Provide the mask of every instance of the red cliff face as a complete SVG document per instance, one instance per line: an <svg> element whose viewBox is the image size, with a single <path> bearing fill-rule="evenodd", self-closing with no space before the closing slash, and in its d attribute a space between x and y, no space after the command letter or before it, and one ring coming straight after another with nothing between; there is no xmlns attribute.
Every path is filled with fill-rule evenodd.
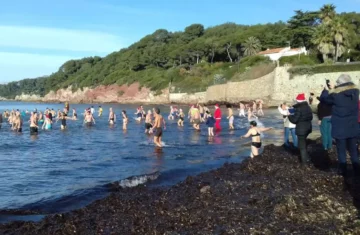
<svg viewBox="0 0 360 235"><path fill-rule="evenodd" d="M94 102L99 103L115 102L124 103L137 103L141 102L150 103L168 103L168 90L166 89L163 90L161 95L156 95L147 88L140 88L139 83L135 83L130 85L120 85L100 86L93 88L87 88L79 89L73 92L70 86L66 89L61 89L55 92L50 92L41 100L47 102L62 102L69 101L77 103L90 103Z"/></svg>

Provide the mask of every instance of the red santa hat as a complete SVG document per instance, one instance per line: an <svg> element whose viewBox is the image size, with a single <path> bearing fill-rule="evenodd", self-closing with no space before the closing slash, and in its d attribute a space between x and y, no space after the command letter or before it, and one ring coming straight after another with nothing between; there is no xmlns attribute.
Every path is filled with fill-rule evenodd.
<svg viewBox="0 0 360 235"><path fill-rule="evenodd" d="M305 94L303 93L299 94L298 94L296 98L297 103L298 102L302 102L306 101L305 96Z"/></svg>
<svg viewBox="0 0 360 235"><path fill-rule="evenodd" d="M215 104L215 107L219 108L219 105L217 104Z"/></svg>

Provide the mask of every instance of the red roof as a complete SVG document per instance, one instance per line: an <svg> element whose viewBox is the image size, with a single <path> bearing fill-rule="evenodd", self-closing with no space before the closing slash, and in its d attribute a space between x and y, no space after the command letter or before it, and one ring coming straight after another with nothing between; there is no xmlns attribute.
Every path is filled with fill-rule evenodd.
<svg viewBox="0 0 360 235"><path fill-rule="evenodd" d="M270 49L263 51L262 51L257 54L261 55L270 54L278 53L283 50L287 48L273 48L275 49Z"/></svg>

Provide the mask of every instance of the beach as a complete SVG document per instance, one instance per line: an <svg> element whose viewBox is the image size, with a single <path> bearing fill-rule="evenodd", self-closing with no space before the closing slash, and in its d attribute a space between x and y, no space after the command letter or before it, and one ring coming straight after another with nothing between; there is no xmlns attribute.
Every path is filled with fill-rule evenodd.
<svg viewBox="0 0 360 235"><path fill-rule="evenodd" d="M112 184L112 193L106 198L96 201L85 207L71 212L52 215L37 223L31 222L16 222L0 225L0 234L356 234L360 233L360 222L358 218L359 180L351 177L345 180L341 177L336 175L336 153L326 154L322 152L320 144L313 141L308 148L313 161L310 166L302 167L298 162L297 155L286 151L281 147L271 145L266 147L262 155L254 159L247 159L240 163L234 163L226 164L218 169L203 173L193 177L188 177L182 182L170 187L147 188L147 184L132 188L123 188L116 184Z"/></svg>

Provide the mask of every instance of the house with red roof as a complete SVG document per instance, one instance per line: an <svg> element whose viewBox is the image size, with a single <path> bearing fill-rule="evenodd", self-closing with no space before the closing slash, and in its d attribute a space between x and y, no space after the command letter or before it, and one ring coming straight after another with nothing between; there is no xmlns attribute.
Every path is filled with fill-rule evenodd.
<svg viewBox="0 0 360 235"><path fill-rule="evenodd" d="M259 52L258 55L261 55L269 57L270 59L274 61L278 61L281 57L288 56L298 55L303 54L307 55L307 51L305 47L298 48L284 47L285 48L280 48L268 49L264 51Z"/></svg>

